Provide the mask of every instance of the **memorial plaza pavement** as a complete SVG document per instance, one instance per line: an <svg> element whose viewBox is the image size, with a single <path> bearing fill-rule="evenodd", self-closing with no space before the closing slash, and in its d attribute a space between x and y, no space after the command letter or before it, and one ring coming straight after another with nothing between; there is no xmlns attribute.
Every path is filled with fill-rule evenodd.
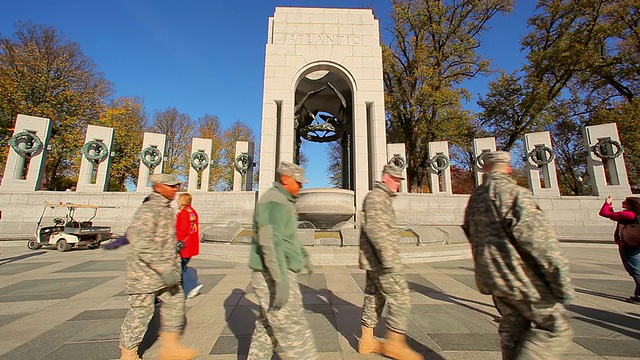
<svg viewBox="0 0 640 360"><path fill-rule="evenodd" d="M0 359L10 360L63 359L117 359L119 330L126 311L126 297L123 291L126 247L110 252L99 250L78 250L62 253L52 249L28 250L24 241L1 241L0 250ZM472 262L467 244L401 248L413 303L408 334L411 345L429 359L500 359L497 329L497 315L489 297L479 294L475 288ZM640 306L622 301L631 294L633 283L622 267L614 244L564 242L562 246L570 260L573 281L578 295L570 306L575 336L568 354L562 359L621 359L640 358ZM184 343L199 350L201 359L245 359L257 312L256 302L250 283L250 272L246 265L248 250L247 245L228 245L205 243L202 247L202 254L192 261L204 286L202 294L186 302L187 316ZM310 253L317 266L313 273L300 278L307 318L311 326L321 359L382 359L379 355L361 356L356 353L362 297L365 275L357 266L357 248L309 247ZM157 319L153 319L143 343L144 359L153 359L157 353ZM384 323L375 330L378 336L384 336Z"/></svg>

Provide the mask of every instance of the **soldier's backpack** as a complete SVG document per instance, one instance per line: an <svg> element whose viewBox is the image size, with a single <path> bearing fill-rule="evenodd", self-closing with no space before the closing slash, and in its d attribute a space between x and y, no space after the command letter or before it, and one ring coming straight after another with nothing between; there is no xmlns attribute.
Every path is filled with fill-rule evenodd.
<svg viewBox="0 0 640 360"><path fill-rule="evenodd" d="M637 216L635 221L631 224L625 225L619 223L619 234L622 241L627 245L633 247L640 248L640 216Z"/></svg>

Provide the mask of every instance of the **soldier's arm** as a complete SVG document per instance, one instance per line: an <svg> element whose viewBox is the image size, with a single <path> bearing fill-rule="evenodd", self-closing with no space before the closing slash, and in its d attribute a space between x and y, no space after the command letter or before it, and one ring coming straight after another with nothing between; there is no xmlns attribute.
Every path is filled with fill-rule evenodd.
<svg viewBox="0 0 640 360"><path fill-rule="evenodd" d="M284 206L275 202L269 202L259 205L262 207L256 217L256 223L258 231L258 244L262 253L265 266L270 274L276 282L283 281L287 281L286 263L283 252L277 253L275 246L275 241L281 241L281 225L284 219L292 214L287 212Z"/></svg>
<svg viewBox="0 0 640 360"><path fill-rule="evenodd" d="M162 248L162 237L167 234L157 234L157 219L153 210L142 207L135 213L133 221L127 230L126 235L132 248L133 254L159 274L165 274L173 269L173 263L163 256L164 252Z"/></svg>
<svg viewBox="0 0 640 360"><path fill-rule="evenodd" d="M393 222L393 218L390 214L385 202L376 196L372 196L366 200L363 207L365 212L366 220L366 227L365 229L367 237L374 247L384 268L391 268L399 265L400 261L397 252L393 250L393 245L399 242L399 234Z"/></svg>
<svg viewBox="0 0 640 360"><path fill-rule="evenodd" d="M568 263L546 218L533 197L528 191L522 191L515 197L511 215L511 230L519 245L521 250L527 253L536 264L542 275L551 288L552 292L560 302L568 302L575 294L570 280Z"/></svg>

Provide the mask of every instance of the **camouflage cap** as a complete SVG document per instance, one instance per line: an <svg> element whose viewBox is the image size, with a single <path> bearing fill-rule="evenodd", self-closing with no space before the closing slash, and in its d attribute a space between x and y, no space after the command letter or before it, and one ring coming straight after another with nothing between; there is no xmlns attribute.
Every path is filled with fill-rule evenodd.
<svg viewBox="0 0 640 360"><path fill-rule="evenodd" d="M404 180L405 179L402 174L402 169L396 166L391 164L388 164L383 167L383 174L388 174L396 178Z"/></svg>
<svg viewBox="0 0 640 360"><path fill-rule="evenodd" d="M174 174L152 174L150 177L151 184L154 185L162 184L166 185L171 186L179 185L181 183L176 177Z"/></svg>
<svg viewBox="0 0 640 360"><path fill-rule="evenodd" d="M503 151L492 151L494 152L489 152L484 154L483 156L484 164L489 165L497 164L499 163L510 164L511 162L511 156L509 152Z"/></svg>
<svg viewBox="0 0 640 360"><path fill-rule="evenodd" d="M295 180L301 183L306 183L309 181L305 177L305 169L296 164L286 161L282 161L277 169L277 173L290 176Z"/></svg>

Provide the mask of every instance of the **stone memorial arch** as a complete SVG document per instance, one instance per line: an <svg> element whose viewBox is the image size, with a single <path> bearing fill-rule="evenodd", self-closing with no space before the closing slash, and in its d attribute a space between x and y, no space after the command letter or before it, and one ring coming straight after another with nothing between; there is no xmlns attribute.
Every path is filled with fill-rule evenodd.
<svg viewBox="0 0 640 360"><path fill-rule="evenodd" d="M382 62L378 20L373 17L372 9L334 9L277 7L274 16L269 18L265 62L259 183L261 192L267 189L276 177L276 169L280 161L298 162L302 141L308 141L324 143L338 141L342 150L342 189L327 189L323 192L309 190L301 196L298 207L301 220L305 217L305 198L315 197L313 206L318 208L320 203L330 201L334 213L342 214L341 218L327 221L333 223L351 218L355 214L374 181L379 179L382 166L387 163Z"/></svg>

